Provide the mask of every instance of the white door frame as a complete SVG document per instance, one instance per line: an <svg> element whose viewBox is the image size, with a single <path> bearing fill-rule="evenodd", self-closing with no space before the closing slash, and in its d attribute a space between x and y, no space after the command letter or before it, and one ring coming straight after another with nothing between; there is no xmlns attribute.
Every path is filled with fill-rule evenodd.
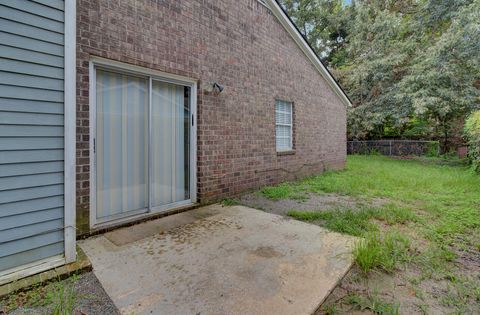
<svg viewBox="0 0 480 315"><path fill-rule="evenodd" d="M197 177L197 116L196 112L197 106L197 80L182 76L167 73L142 67L111 60L99 57L92 57L89 66L89 92L90 150L90 228L95 229L113 226L136 220L163 212L191 205L196 203ZM190 132L190 199L158 207L152 207L150 195L150 183L148 183L148 208L139 210L139 212L133 212L113 220L97 220L96 197L96 165L94 148L96 135L96 113L97 109L96 102L96 69L99 67L103 69L109 69L121 73L147 77L149 81L149 112L151 111L152 101L151 95L152 91L151 86L152 80L156 80L191 87L190 103L191 125ZM150 144L148 150L149 168L150 170ZM150 112L148 118L150 122L151 117ZM150 133L150 124L149 122L149 135Z"/></svg>

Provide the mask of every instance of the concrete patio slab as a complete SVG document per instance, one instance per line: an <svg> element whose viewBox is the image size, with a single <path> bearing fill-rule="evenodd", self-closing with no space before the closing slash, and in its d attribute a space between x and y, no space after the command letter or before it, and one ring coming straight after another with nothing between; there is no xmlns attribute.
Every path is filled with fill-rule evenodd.
<svg viewBox="0 0 480 315"><path fill-rule="evenodd" d="M352 265L351 248L354 238L327 231L319 227L241 206L226 207L212 205L187 212L126 228L81 241L80 245L92 262L95 274L122 314L310 314L314 312Z"/></svg>

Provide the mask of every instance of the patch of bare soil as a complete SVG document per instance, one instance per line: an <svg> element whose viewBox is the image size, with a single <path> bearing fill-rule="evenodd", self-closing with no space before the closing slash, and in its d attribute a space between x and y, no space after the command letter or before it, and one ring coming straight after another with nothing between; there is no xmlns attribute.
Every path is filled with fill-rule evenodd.
<svg viewBox="0 0 480 315"><path fill-rule="evenodd" d="M417 284L415 279L421 279L421 272L414 270L403 270L390 274L382 272L372 272L365 277L358 268L353 267L340 283L332 292L325 302L320 310L315 314L329 314L328 310L334 309L336 314L372 314L379 313L382 308L381 303L389 303L397 308L399 314L407 314L411 315L422 314L454 314L459 312L462 307L456 302L449 304L448 300L452 295L459 293L452 289L451 284L446 280L438 280L430 279L421 281ZM478 308L470 308L467 304L461 313L466 314L475 314ZM366 302L361 305L352 302L351 296L364 298ZM390 311L384 314L392 314Z"/></svg>
<svg viewBox="0 0 480 315"><path fill-rule="evenodd" d="M325 211L339 209L355 209L361 206L369 205L374 206L380 206L388 203L388 200L378 198L371 200L355 198L350 196L344 196L336 194L323 194L307 193L304 199L297 200L287 199L273 200L265 197L257 192L246 194L239 198L239 202L244 205L271 213L286 216L290 210L307 211Z"/></svg>

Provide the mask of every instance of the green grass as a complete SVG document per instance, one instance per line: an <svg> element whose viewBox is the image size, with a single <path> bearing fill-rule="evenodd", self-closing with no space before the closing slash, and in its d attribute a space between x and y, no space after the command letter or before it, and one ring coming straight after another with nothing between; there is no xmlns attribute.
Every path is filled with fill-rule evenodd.
<svg viewBox="0 0 480 315"><path fill-rule="evenodd" d="M58 279L45 285L37 285L29 290L27 291L15 292L4 297L0 301L0 310L4 309L7 313L20 307L27 308L46 307L49 314L58 315L73 315L75 307L77 306L79 296L77 294L75 290L75 284L78 280L78 275L74 275L68 279L62 280Z"/></svg>
<svg viewBox="0 0 480 315"><path fill-rule="evenodd" d="M310 211L297 211L293 210L288 212L288 215L299 220L310 221L320 220L324 221L322 225L331 230L355 236L361 236L366 232L377 231L378 227L369 220L373 216L369 210L363 209L358 211L349 209L345 210L338 210L320 211L316 212Z"/></svg>
<svg viewBox="0 0 480 315"><path fill-rule="evenodd" d="M361 237L354 249L355 262L368 280L370 271L375 270L390 273L411 270L418 270L418 281L432 280L436 283L447 283L449 287L445 294L433 297L457 313L478 313L480 298L480 280L462 269L461 253L476 257L480 254L480 177L474 173L465 164L438 158L425 158L410 160L400 160L379 156L349 156L347 166L344 171L329 172L303 180L263 190L263 194L277 199L286 198L299 192L324 194L329 193L348 196L359 201L353 209L318 210L309 212L292 210L287 214L299 220L312 221L334 231ZM399 309L393 304L376 302L374 297L361 296L350 301L358 308L367 309L378 314L397 314ZM465 262L469 265L468 255Z"/></svg>
<svg viewBox="0 0 480 315"><path fill-rule="evenodd" d="M285 183L275 186L271 186L265 187L259 192L264 196L270 199L274 200L287 199L302 200L306 200L307 196L303 190L303 188L294 182Z"/></svg>
<svg viewBox="0 0 480 315"><path fill-rule="evenodd" d="M358 209L340 209L324 211L299 211L293 210L288 212L288 215L296 219L304 221L311 221L322 220L325 227L334 231L355 236L361 236L368 232L378 231L378 226L372 222L372 219L383 221L389 225L400 224L404 224L411 221L416 221L417 217L410 208L398 206L394 204L388 204L382 207L362 207Z"/></svg>
<svg viewBox="0 0 480 315"><path fill-rule="evenodd" d="M49 299L52 301L52 315L73 315L77 302L78 298L75 289L75 283L78 279L78 275L74 275L67 281L57 282L52 284L52 290L48 292Z"/></svg>
<svg viewBox="0 0 480 315"><path fill-rule="evenodd" d="M418 216L414 212L411 207L404 206L400 206L393 203L389 203L381 207L371 209L371 216L378 220L383 221L389 225L401 224L405 224L409 222L415 222L419 220Z"/></svg>
<svg viewBox="0 0 480 315"><path fill-rule="evenodd" d="M377 209L378 213L369 215L392 224L417 220L421 217L424 222L421 229L429 239L437 243L454 245L460 234L466 242L478 247L480 240L480 176L473 174L467 166L458 166L440 165L426 161L396 160L380 156L349 156L346 170L338 172L328 172L319 176L312 177L300 182L283 184L279 186L265 188L261 193L274 199L286 198L299 191L307 192L332 193L370 199L377 198L389 199L390 203ZM293 214L299 216L298 212Z"/></svg>
<svg viewBox="0 0 480 315"><path fill-rule="evenodd" d="M378 197L389 201L385 204L374 207L363 206L358 209L342 209L312 212L290 211L289 215L299 220L312 221L320 220L322 225L331 230L356 236L365 236L379 230L378 221L390 226L409 224L411 230L427 240L427 248L415 258L426 274L434 275L436 269L448 270L447 264L457 258L451 248L475 250L479 252L480 236L480 176L473 173L465 166L454 166L438 164L436 159L408 160L396 160L380 156L349 156L346 170L338 172L330 172L298 182L285 184L263 190L270 192L277 192L276 198L285 198L297 191L340 194L370 200ZM369 246L371 251L379 250L369 241L361 246ZM363 252L366 260L363 266L368 266L368 252Z"/></svg>
<svg viewBox="0 0 480 315"><path fill-rule="evenodd" d="M352 305L357 309L361 311L368 310L375 314L384 315L396 315L400 314L399 311L399 306L397 303L393 303L387 302L379 298L377 294L371 294L367 296L363 296L354 294L351 294L345 298L345 302Z"/></svg>
<svg viewBox="0 0 480 315"><path fill-rule="evenodd" d="M408 262L409 258L410 240L397 232L389 232L382 236L378 233L370 233L363 239L356 244L353 252L354 258L357 264L364 273L367 273L376 268L381 269L387 272L393 272L399 265L399 264Z"/></svg>
<svg viewBox="0 0 480 315"><path fill-rule="evenodd" d="M224 206L234 206L239 204L239 201L235 199L230 198L226 198L221 201L221 204Z"/></svg>

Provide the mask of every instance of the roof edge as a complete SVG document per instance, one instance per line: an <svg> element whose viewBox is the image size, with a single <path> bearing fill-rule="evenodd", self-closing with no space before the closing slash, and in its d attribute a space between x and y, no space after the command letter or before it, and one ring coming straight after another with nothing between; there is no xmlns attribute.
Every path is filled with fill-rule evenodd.
<svg viewBox="0 0 480 315"><path fill-rule="evenodd" d="M294 40L299 47L330 86L346 106L352 106L351 100L341 86L315 52L306 39L301 33L291 19L286 13L277 0L263 0L269 7L271 11Z"/></svg>

